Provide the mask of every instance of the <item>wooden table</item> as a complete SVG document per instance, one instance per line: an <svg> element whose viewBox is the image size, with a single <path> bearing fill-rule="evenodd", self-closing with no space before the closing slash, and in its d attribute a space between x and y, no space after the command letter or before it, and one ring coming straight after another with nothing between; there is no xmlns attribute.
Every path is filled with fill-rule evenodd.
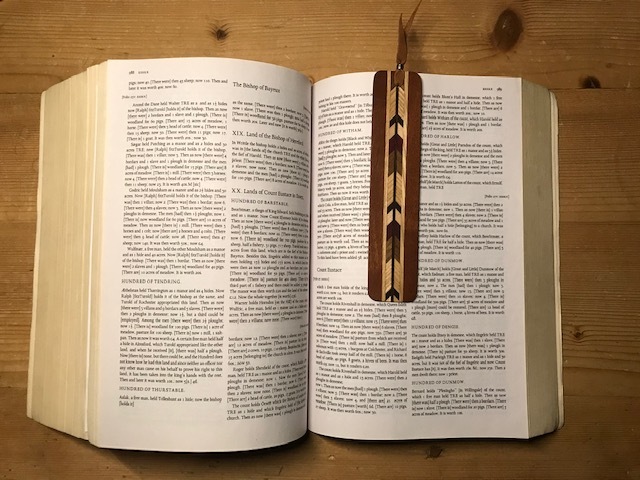
<svg viewBox="0 0 640 480"><path fill-rule="evenodd" d="M409 69L442 73L521 76L549 87L557 94L560 116L561 268L566 425L561 431L530 441L454 440L390 443L340 441L312 435L284 448L247 454L167 454L102 450L40 425L25 416L38 163L39 93L51 85L106 59L182 56L218 56L254 59L289 66L318 79L337 73L374 70L393 65L398 13L410 14L414 1L279 0L275 1L190 0L186 1L0 0L0 478L308 478L640 478L640 3L636 1L499 1L473 2L436 0L423 3L409 39Z"/></svg>

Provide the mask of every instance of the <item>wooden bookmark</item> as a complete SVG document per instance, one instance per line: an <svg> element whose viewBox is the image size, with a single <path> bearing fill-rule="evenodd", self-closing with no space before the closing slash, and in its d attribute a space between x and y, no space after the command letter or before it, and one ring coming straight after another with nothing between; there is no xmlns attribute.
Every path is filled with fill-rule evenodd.
<svg viewBox="0 0 640 480"><path fill-rule="evenodd" d="M411 302L417 297L418 269L418 229L419 215L422 83L418 73L403 70L407 55L406 34L416 12L417 6L405 28L401 17L396 71L378 71L374 76L372 122L368 278L368 293L372 300L390 302Z"/></svg>

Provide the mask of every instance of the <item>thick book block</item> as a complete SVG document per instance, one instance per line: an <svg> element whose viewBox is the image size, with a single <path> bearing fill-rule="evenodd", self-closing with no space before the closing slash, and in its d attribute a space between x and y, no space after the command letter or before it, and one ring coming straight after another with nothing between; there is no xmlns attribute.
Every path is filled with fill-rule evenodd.
<svg viewBox="0 0 640 480"><path fill-rule="evenodd" d="M173 451L238 451L290 443L310 431L335 437L374 440L470 437L530 437L552 431L562 425L562 398L558 269L557 118L554 98L545 88L514 78L422 75L419 203L417 215L417 285L414 302L376 302L368 296L368 264L373 73L340 75L311 84L304 74L277 66L234 59L197 58L109 61L54 86L42 95L37 234L27 414L44 424L107 448Z"/></svg>

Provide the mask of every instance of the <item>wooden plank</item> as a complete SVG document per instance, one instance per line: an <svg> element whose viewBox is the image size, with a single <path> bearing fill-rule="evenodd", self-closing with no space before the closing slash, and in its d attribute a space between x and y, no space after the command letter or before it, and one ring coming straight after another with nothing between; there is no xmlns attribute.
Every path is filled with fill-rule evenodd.
<svg viewBox="0 0 640 480"><path fill-rule="evenodd" d="M558 432L529 442L457 440L388 443L348 442L311 435L290 447L246 454L182 455L101 450L26 419L25 408L36 199L39 95L0 94L0 476L11 478L317 478L640 478L640 287L638 241L640 235L640 91L638 85L639 4L628 0L605 6L599 2L525 2L512 6L522 20L523 32L510 51L495 48L490 37L505 2L447 3L438 0L421 6L410 41L410 68L453 73L497 73L523 76L556 88L560 110L561 257L566 426ZM165 2L68 2L2 1L0 7L0 92L36 92L105 58L192 55L238 56L289 65L319 78L336 73L384 68L394 52L395 21L381 27L400 8L409 13L414 3L365 3L371 13L361 14L362 4L328 1L323 4L303 1L262 2ZM604 89L563 90L580 87L585 75L592 75Z"/></svg>
<svg viewBox="0 0 640 480"><path fill-rule="evenodd" d="M560 115L559 138L561 222L640 222L640 107L640 90L591 90L556 91Z"/></svg>
<svg viewBox="0 0 640 480"><path fill-rule="evenodd" d="M635 106L640 104L640 90L564 90L557 92L560 116L560 247L565 393L585 395L638 395L640 387L640 254L638 247L640 232L640 112Z"/></svg>
<svg viewBox="0 0 640 480"><path fill-rule="evenodd" d="M356 71L372 71L394 67L398 13L408 15L415 6L415 1L388 2L378 1L361 2L294 0L267 2L256 0L237 2L198 0L158 3L150 0L130 2L23 0L0 2L0 93L39 92L57 82L108 58L137 58L187 56L217 56L246 58L281 64L304 72L317 80L335 74ZM457 2L435 0L423 4L415 19L409 40L408 69L438 73L521 76L551 88L576 88L599 85L605 88L627 88L640 86L640 27L640 4L634 0L625 0L604 5L596 0L556 2L550 0L507 4L503 1ZM521 29L510 28L515 17ZM509 9L514 15L500 15Z"/></svg>
<svg viewBox="0 0 640 480"><path fill-rule="evenodd" d="M38 161L39 95L0 95L0 387L26 387L31 311L31 297L33 277L33 261L35 234L36 200Z"/></svg>
<svg viewBox="0 0 640 480"><path fill-rule="evenodd" d="M589 396L567 397L567 423L560 431L528 442L509 440L447 440L412 442L365 442L343 441L310 434L302 440L284 447L249 453L180 455L149 452L133 452L98 449L85 442L49 429L24 417L24 389L0 388L0 404L5 406L0 424L0 473L8 478L51 479L90 478L192 478L261 479L268 478L301 479L364 478L368 479L487 478L536 479L635 478L640 471L637 407L636 400L624 397L610 398ZM605 401L610 411L605 422L601 414Z"/></svg>
<svg viewBox="0 0 640 480"><path fill-rule="evenodd" d="M563 324L563 343L566 366L602 368L640 373L640 259L638 245L640 234L640 224L572 223L561 227L561 281Z"/></svg>
<svg viewBox="0 0 640 480"><path fill-rule="evenodd" d="M2 184L0 191L0 222L35 222L37 177L38 167L38 151L39 115L40 95L0 95L0 180Z"/></svg>

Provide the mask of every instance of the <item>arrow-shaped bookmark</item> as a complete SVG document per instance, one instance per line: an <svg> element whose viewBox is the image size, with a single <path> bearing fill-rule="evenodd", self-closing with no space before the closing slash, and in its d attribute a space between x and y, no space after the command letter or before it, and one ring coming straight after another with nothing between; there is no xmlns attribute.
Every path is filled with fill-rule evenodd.
<svg viewBox="0 0 640 480"><path fill-rule="evenodd" d="M411 302L417 297L418 267L418 224L419 216L422 84L418 73L403 70L407 57L407 33L418 9L420 2L404 27L400 16L396 71L378 71L374 76L371 149L368 291L373 300L391 302Z"/></svg>

